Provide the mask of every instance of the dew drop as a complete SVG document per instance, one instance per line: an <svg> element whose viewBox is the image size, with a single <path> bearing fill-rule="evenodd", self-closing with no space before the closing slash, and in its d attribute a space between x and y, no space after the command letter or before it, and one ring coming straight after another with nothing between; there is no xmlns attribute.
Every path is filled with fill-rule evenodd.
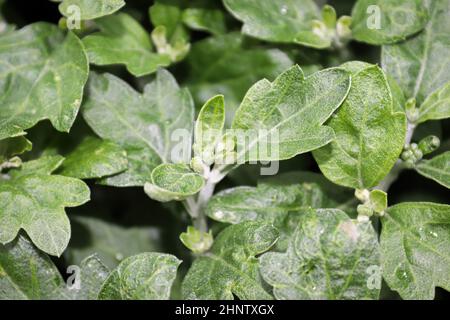
<svg viewBox="0 0 450 320"><path fill-rule="evenodd" d="M401 265L396 269L395 273L396 277L401 281L406 283L410 282L411 278L411 275L409 270L402 265Z"/></svg>
<svg viewBox="0 0 450 320"><path fill-rule="evenodd" d="M115 260L121 261L124 257L122 253L116 253L115 258L117 259Z"/></svg>

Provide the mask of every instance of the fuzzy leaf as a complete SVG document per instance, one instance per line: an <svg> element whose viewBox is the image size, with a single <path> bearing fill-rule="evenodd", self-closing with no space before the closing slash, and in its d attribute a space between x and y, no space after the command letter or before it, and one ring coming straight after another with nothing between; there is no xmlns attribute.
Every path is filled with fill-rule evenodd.
<svg viewBox="0 0 450 320"><path fill-rule="evenodd" d="M388 208L386 213L382 220L382 229L380 241L383 276L390 288L399 292L400 296L405 299L433 299L435 294L435 286L450 290L450 255L449 251L450 243L450 206L432 203L414 203L404 203Z"/></svg>
<svg viewBox="0 0 450 320"><path fill-rule="evenodd" d="M205 210L206 214L211 218L220 222L236 224L244 221L257 220L262 220L273 223L277 226L283 220L290 211L297 211L302 209L311 207L316 208L331 208L337 204L333 201L328 199L317 184L305 183L297 183L282 185L261 182L257 187L252 187L242 186L224 190L214 195L209 202Z"/></svg>
<svg viewBox="0 0 450 320"><path fill-rule="evenodd" d="M186 156L173 152L180 142L177 136L170 136L177 130L182 131L183 137L190 136L193 129L194 105L189 91L185 89L180 89L174 78L168 71L161 70L156 74L156 79L145 87L143 94L138 93L126 83L113 75L108 74L102 75L92 74L89 84L89 95L83 109L83 116L92 129L101 137L115 142L125 149L128 155L129 169L123 173L101 180L104 184L116 186L143 186L145 182L151 181L151 171L162 162L174 162L189 161ZM185 145L191 145L191 141L186 141Z"/></svg>
<svg viewBox="0 0 450 320"><path fill-rule="evenodd" d="M428 11L422 0L358 0L355 5L352 12L352 32L355 39L361 41L376 45L387 44L394 43L405 39L409 36L416 33L424 28L428 20Z"/></svg>
<svg viewBox="0 0 450 320"><path fill-rule="evenodd" d="M124 171L128 168L128 163L126 151L116 144L112 142L91 137L88 137L83 141L68 155L66 157L61 169L58 173L62 175L82 179L88 179L99 178L115 174Z"/></svg>
<svg viewBox="0 0 450 320"><path fill-rule="evenodd" d="M166 30L168 40L171 44L182 43L186 43L189 39L189 34L182 22L182 17L184 4L184 0L156 0L154 4L150 7L149 12L150 19L154 27L164 26Z"/></svg>
<svg viewBox="0 0 450 320"><path fill-rule="evenodd" d="M83 91L88 75L88 67L87 58L80 40L71 31L66 34L56 26L43 22L38 22L0 37L0 140L24 134L24 130L32 127L41 120L49 119L54 127L59 131L68 132L72 125L80 107Z"/></svg>
<svg viewBox="0 0 450 320"><path fill-rule="evenodd" d="M89 200L90 192L85 183L77 179L51 174L63 161L59 158L43 158L23 164L20 170L11 170L10 179L2 181L0 185L0 236L0 243L5 244L11 242L17 235L20 229L24 229L38 248L51 255L60 256L65 249L69 241L71 232L69 220L64 211L64 207L75 207L83 204Z"/></svg>
<svg viewBox="0 0 450 320"><path fill-rule="evenodd" d="M206 102L200 111L195 126L195 139L194 152L198 153L199 156L202 157L205 163L209 163L210 158L213 158L215 148L221 137L225 122L225 112L224 97L221 95L217 95Z"/></svg>
<svg viewBox="0 0 450 320"><path fill-rule="evenodd" d="M80 16L81 20L90 20L98 18L104 16L109 15L117 11L126 5L124 0L98 0L94 1L90 0L60 0L61 4L59 5L59 9L62 14L67 17L71 17L74 13L73 6L77 6L80 11Z"/></svg>
<svg viewBox="0 0 450 320"><path fill-rule="evenodd" d="M160 246L158 240L160 236L160 232L155 228L151 227L125 227L95 218L83 216L73 216L70 218L72 227L72 237L69 246L64 254L65 259L71 264L79 264L82 260L91 255L96 254L101 262L109 268L113 269L124 259L136 254L143 252L148 252L160 250Z"/></svg>
<svg viewBox="0 0 450 320"><path fill-rule="evenodd" d="M65 295L67 295L68 299L79 300L96 300L103 282L107 279L109 273L109 269L105 266L96 254L86 257L80 264L78 274L74 275L79 278L79 289L75 286L71 287L67 287Z"/></svg>
<svg viewBox="0 0 450 320"><path fill-rule="evenodd" d="M430 19L424 31L412 38L398 44L383 47L382 56L382 61L383 69L397 81L407 98L416 98L418 106L433 92L450 80L450 57L448 53L450 49L450 35L447 33L450 28L450 9L449 0L435 1L428 0L424 3L428 6Z"/></svg>
<svg viewBox="0 0 450 320"><path fill-rule="evenodd" d="M180 201L199 192L203 188L205 181L202 176L192 171L188 165L182 164L161 164L153 170L151 177L151 183L146 183L144 187L148 196L155 200L163 202L174 200Z"/></svg>
<svg viewBox="0 0 450 320"><path fill-rule="evenodd" d="M419 109L419 115L418 124L429 120L436 120L448 118L450 117L450 81L429 95Z"/></svg>
<svg viewBox="0 0 450 320"><path fill-rule="evenodd" d="M101 300L168 300L172 284L175 279L178 266L182 262L172 255L159 253L143 253L130 257L124 260L117 268L112 271L102 287L98 297Z"/></svg>
<svg viewBox="0 0 450 320"><path fill-rule="evenodd" d="M450 189L450 151L448 151L435 157L430 160L423 160L416 166L416 170L423 176L429 178Z"/></svg>
<svg viewBox="0 0 450 320"><path fill-rule="evenodd" d="M193 45L191 51L186 60L186 64L189 72L187 81L189 88L192 92L197 105L202 105L211 97L217 94L223 94L226 98L226 110L233 115L243 97L248 89L257 81L263 78L272 80L282 72L292 66L293 62L286 54L277 49L246 48L243 37L237 33L230 33L225 35L215 37L211 37L197 42ZM227 118L231 118L229 113Z"/></svg>
<svg viewBox="0 0 450 320"><path fill-rule="evenodd" d="M182 291L185 299L207 299L232 300L234 294L241 300L249 299L254 300L265 300L272 299L271 295L265 290L258 269L258 260L255 256L264 252L271 248L278 238L278 233L275 228L262 222L251 221L231 226L223 230L215 240L211 252L196 258L182 284Z"/></svg>
<svg viewBox="0 0 450 320"><path fill-rule="evenodd" d="M352 71L352 85L349 95L335 116L327 123L336 132L336 139L328 145L313 152L315 158L321 170L327 178L337 184L357 189L362 189L376 186L389 172L397 160L403 148L406 132L406 119L404 113L394 113L392 96L385 76L381 69L376 66L355 62L351 62L342 66Z"/></svg>
<svg viewBox="0 0 450 320"><path fill-rule="evenodd" d="M238 19L244 23L242 30L244 34L264 40L276 42L289 43L296 43L316 48L325 48L330 46L330 41L313 32L312 27L312 20L320 18L320 12L316 4L311 0L295 0L291 1L277 0L268 1L252 0L224 0L225 7Z"/></svg>
<svg viewBox="0 0 450 320"><path fill-rule="evenodd" d="M159 67L168 66L171 58L167 55L159 54L152 52L152 44L149 36L143 27L135 20L130 16L124 13L104 17L96 21L101 31L83 38L83 42L86 48L89 58L90 63L98 65L124 64L129 72L138 77L155 72Z"/></svg>
<svg viewBox="0 0 450 320"><path fill-rule="evenodd" d="M350 76L346 71L336 68L332 68L317 72L305 78L299 66L294 66L282 74L272 83L265 79L258 82L250 88L236 113L231 129L241 130L245 135L248 131L250 137L248 141L237 138L238 152L237 158L238 162L253 160L282 160L291 158L296 155L316 149L329 143L335 136L332 128L323 124L341 104L347 95L350 87ZM263 149L268 150L267 154L261 153Z"/></svg>
<svg viewBox="0 0 450 320"><path fill-rule="evenodd" d="M261 274L265 281L273 286L273 293L277 299L377 299L379 294L379 287L370 289L368 267L379 267L379 257L377 236L370 223L360 223L351 219L341 210L328 209L312 211L301 216L297 229L292 237L286 253L266 253L260 258L261 264ZM381 273L376 279L371 279L381 284Z"/></svg>
<svg viewBox="0 0 450 320"><path fill-rule="evenodd" d="M0 300L45 300L61 298L62 289L65 285L63 278L56 267L48 256L35 248L32 243L22 236L18 236L14 241L5 245L0 245Z"/></svg>

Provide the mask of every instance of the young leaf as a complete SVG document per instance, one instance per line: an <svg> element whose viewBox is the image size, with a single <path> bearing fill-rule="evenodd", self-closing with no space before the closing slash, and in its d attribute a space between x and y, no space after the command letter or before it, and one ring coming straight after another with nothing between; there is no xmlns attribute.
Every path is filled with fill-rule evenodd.
<svg viewBox="0 0 450 320"><path fill-rule="evenodd" d="M203 188L205 181L202 176L192 171L188 165L182 164L161 164L153 170L151 177L151 183L147 182L144 187L144 189L148 196L157 201L165 202L175 200L180 201L199 192Z"/></svg>
<svg viewBox="0 0 450 320"><path fill-rule="evenodd" d="M148 34L139 23L130 16L124 13L104 17L96 21L101 31L88 36L82 39L89 57L90 63L98 65L124 64L129 72L138 77L153 73L160 67L169 65L171 61L169 56L152 52L152 45Z"/></svg>
<svg viewBox="0 0 450 320"><path fill-rule="evenodd" d="M182 19L185 24L190 28L196 30L205 31L215 35L225 34L226 30L225 15L218 5L219 1L201 0L195 0L189 2L189 8L186 8L183 12Z"/></svg>
<svg viewBox="0 0 450 320"><path fill-rule="evenodd" d="M448 151L435 157L430 160L423 160L416 166L416 170L423 176L429 178L450 189L450 151Z"/></svg>
<svg viewBox="0 0 450 320"><path fill-rule="evenodd" d="M61 298L61 295L64 284L63 278L56 267L48 256L35 248L24 236L19 236L12 242L5 245L0 245L0 300L21 300L25 299L36 300L45 300Z"/></svg>
<svg viewBox="0 0 450 320"><path fill-rule="evenodd" d="M429 120L436 120L448 118L450 117L450 81L429 95L419 109L419 113L418 124Z"/></svg>
<svg viewBox="0 0 450 320"><path fill-rule="evenodd" d="M144 253L125 259L117 268L112 271L103 285L97 299L104 300L168 300L172 284L176 277L177 269L181 262L174 256L168 254L156 253Z"/></svg>
<svg viewBox="0 0 450 320"><path fill-rule="evenodd" d="M282 72L292 66L293 62L286 54L277 49L249 48L245 46L244 38L239 33L230 33L228 34L209 38L196 42L192 47L191 51L186 60L187 74L187 81L189 88L192 92L197 105L202 105L212 96L218 94L223 94L226 98L226 108L228 115L227 119L232 115L238 107L240 102L251 85L262 78L266 78L272 80Z"/></svg>
<svg viewBox="0 0 450 320"><path fill-rule="evenodd" d="M0 167L2 163L8 160L15 155L19 155L32 149L32 143L24 137L20 136L19 137L9 138L0 141Z"/></svg>
<svg viewBox="0 0 450 320"><path fill-rule="evenodd" d="M195 137L194 152L198 154L206 164L210 164L214 159L215 148L217 144L222 136L222 132L225 124L225 108L223 95L217 95L206 102L200 111L195 126Z"/></svg>
<svg viewBox="0 0 450 320"><path fill-rule="evenodd" d="M32 127L41 120L49 119L54 127L59 131L68 132L74 121L81 103L83 88L88 78L88 61L81 42L72 32L65 33L56 26L42 22L38 22L0 37L0 61L1 65L0 86L0 140L24 134L24 130Z"/></svg>
<svg viewBox="0 0 450 320"><path fill-rule="evenodd" d="M325 48L330 46L330 40L313 31L312 21L320 18L319 7L311 0L296 0L292 1L276 0L269 1L251 0L223 0L226 7L238 20L245 22L241 30L244 34L268 41L290 43L296 43L316 48Z"/></svg>
<svg viewBox="0 0 450 320"><path fill-rule="evenodd" d="M428 11L422 0L358 0L355 5L352 12L352 32L355 39L361 41L376 45L387 44L394 43L405 39L409 36L416 33L424 28L428 20Z"/></svg>
<svg viewBox="0 0 450 320"><path fill-rule="evenodd" d="M377 66L354 62L350 62L341 67L352 70L352 85L349 95L335 116L327 124L336 132L336 139L331 143L320 149L314 151L313 154L321 170L327 178L337 184L357 189L362 189L374 187L387 175L397 160L403 148L406 132L406 119L404 113L394 113L391 93L385 76L381 69Z"/></svg>
<svg viewBox="0 0 450 320"><path fill-rule="evenodd" d="M189 38L189 34L182 22L182 17L184 4L184 0L156 0L154 4L149 8L149 13L150 19L154 27L165 26L167 39L173 46L177 43L184 43L188 42Z"/></svg>
<svg viewBox="0 0 450 320"><path fill-rule="evenodd" d="M399 204L389 208L382 220L382 229L380 241L380 245L383 276L390 288L399 292L400 296L405 299L433 299L435 294L435 287L440 287L450 291L450 256L449 252L450 242L450 231L449 227L450 215L450 206L432 203L411 203Z"/></svg>
<svg viewBox="0 0 450 320"><path fill-rule="evenodd" d="M145 182L151 181L151 171L162 162L182 162L186 156L175 152L180 143L180 136L171 136L179 131L183 134L181 138L190 137L193 129L194 105L189 91L185 89L180 89L174 78L168 71L161 70L156 74L156 79L145 87L143 94L138 93L122 80L110 74L100 75L92 74L89 84L89 94L83 109L83 116L92 129L101 137L115 142L125 149L128 155L129 169L123 173L101 180L104 184L116 186L143 186ZM190 140L183 145L191 146Z"/></svg>
<svg viewBox="0 0 450 320"><path fill-rule="evenodd" d="M416 98L418 105L422 104L426 97L450 80L450 59L448 59L448 52L450 49L450 38L445 36L450 27L450 9L448 0L441 1L429 1L423 2L428 5L430 19L424 31L412 38L398 44L383 47L382 56L382 61L383 69L395 79L401 87L407 98Z"/></svg>
<svg viewBox="0 0 450 320"><path fill-rule="evenodd" d="M90 20L98 18L104 16L109 15L117 11L125 5L125 0L98 0L94 1L88 0L59 0L60 4L59 9L62 14L67 17L71 17L75 13L74 8L79 10L81 20Z"/></svg>
<svg viewBox="0 0 450 320"><path fill-rule="evenodd" d="M220 233L214 242L211 252L197 258L184 279L182 286L183 298L188 299L207 299L232 300L235 294L239 299L264 300L273 299L265 289L258 271L258 261L255 256L264 252L271 248L278 238L278 233L275 228L262 222L255 222L251 221L228 227Z"/></svg>
<svg viewBox="0 0 450 320"><path fill-rule="evenodd" d="M17 235L20 229L24 229L38 248L47 253L58 256L65 250L70 238L70 225L69 220L64 211L64 207L73 207L81 205L88 201L90 197L89 189L82 180L50 174L63 162L59 156L52 158L43 158L23 164L20 170L13 170L9 173L10 179L2 181L0 185L0 226L0 243L5 244L11 242Z"/></svg>
<svg viewBox="0 0 450 320"><path fill-rule="evenodd" d="M109 268L113 269L124 259L136 254L143 252L159 251L161 248L158 240L160 235L159 231L155 228L151 227L136 227L126 228L116 224L95 218L83 216L71 216L70 219L72 227L72 236L68 247L64 254L65 258L69 264L79 264L87 257L96 254L101 262Z"/></svg>
<svg viewBox="0 0 450 320"><path fill-rule="evenodd" d="M128 168L128 163L126 151L116 144L110 141L97 139L99 138L88 137L69 154L66 157L61 169L58 173L62 175L82 179L92 179L112 175L124 171Z"/></svg>
<svg viewBox="0 0 450 320"><path fill-rule="evenodd" d="M297 64L282 74L272 83L265 79L258 82L250 88L235 115L232 127L250 135L249 139L238 139L238 162L256 160L284 160L321 147L333 140L335 136L332 128L323 124L341 104L347 95L350 87L350 76L346 71L336 68L332 68L317 72L305 78L300 68ZM261 154L263 149L268 150L267 154Z"/></svg>
<svg viewBox="0 0 450 320"><path fill-rule="evenodd" d="M316 208L330 208L336 206L335 202L327 198L319 186L313 183L297 183L282 185L271 184L262 182L256 187L250 187L242 186L224 190L214 195L208 203L205 212L209 217L220 222L236 224L244 221L257 220L262 220L273 223L277 226L283 220L289 212L311 207Z"/></svg>
<svg viewBox="0 0 450 320"><path fill-rule="evenodd" d="M260 268L263 279L273 286L273 293L277 299L377 299L381 288L376 284L381 284L381 273L377 275L372 275L368 272L369 268L379 268L379 256L377 236L370 223L361 223L350 219L343 211L332 209L312 211L302 216L295 232L291 239L286 253L278 253L270 252L262 255ZM374 283L374 287L368 285Z"/></svg>

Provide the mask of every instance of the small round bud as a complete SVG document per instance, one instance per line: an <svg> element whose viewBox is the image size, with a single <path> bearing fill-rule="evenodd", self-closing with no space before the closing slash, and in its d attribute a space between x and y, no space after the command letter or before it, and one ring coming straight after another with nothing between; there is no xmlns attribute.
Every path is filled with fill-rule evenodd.
<svg viewBox="0 0 450 320"><path fill-rule="evenodd" d="M411 150L407 150L405 151L401 154L401 156L402 160L406 161L412 158L413 156L413 152Z"/></svg>
<svg viewBox="0 0 450 320"><path fill-rule="evenodd" d="M406 168L410 169L414 168L415 164L415 161L411 159L408 160L404 162L404 163L406 167Z"/></svg>
<svg viewBox="0 0 450 320"><path fill-rule="evenodd" d="M437 137L432 135L425 138L420 141L418 146L424 155L431 153L437 149L440 145L440 139Z"/></svg>
<svg viewBox="0 0 450 320"><path fill-rule="evenodd" d="M423 157L423 152L419 149L417 149L413 151L414 155L416 161L421 160Z"/></svg>
<svg viewBox="0 0 450 320"><path fill-rule="evenodd" d="M415 143L411 143L410 146L411 150L413 151L418 149L418 145Z"/></svg>

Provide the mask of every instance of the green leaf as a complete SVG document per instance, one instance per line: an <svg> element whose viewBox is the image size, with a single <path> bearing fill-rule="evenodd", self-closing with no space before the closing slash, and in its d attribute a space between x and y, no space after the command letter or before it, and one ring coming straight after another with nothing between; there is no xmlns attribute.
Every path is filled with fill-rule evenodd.
<svg viewBox="0 0 450 320"><path fill-rule="evenodd" d="M148 196L157 201L165 202L175 200L180 201L199 192L203 188L205 181L202 176L192 171L188 165L182 164L161 164L153 170L151 177L151 183L147 182L144 187L144 189Z"/></svg>
<svg viewBox="0 0 450 320"><path fill-rule="evenodd" d="M177 154L176 149L180 143L180 137L171 135L181 130L182 137L190 137L193 129L194 105L189 91L185 89L180 89L174 78L168 71L161 70L156 74L156 79L145 87L143 94L138 93L126 83L113 75L107 74L103 75L91 74L89 85L89 94L86 102L83 107L83 115L88 124L101 138L110 140L120 145L128 153L129 169L123 173L101 180L104 184L116 186L143 186L147 181L151 181L151 171L162 162L176 162L189 161L185 155ZM185 141L183 149L191 146L191 141Z"/></svg>
<svg viewBox="0 0 450 320"><path fill-rule="evenodd" d="M101 262L111 269L115 268L122 260L138 253L156 251L161 249L159 242L160 233L156 228L150 227L123 227L119 225L92 217L80 216L71 216L72 234L71 240L67 249L63 255L69 264L79 264L82 260L91 255L96 254Z"/></svg>
<svg viewBox="0 0 450 320"><path fill-rule="evenodd" d="M320 18L320 11L316 4L311 0L295 0L291 1L277 0L268 1L250 0L224 0L225 7L238 19L244 23L242 30L244 34L264 40L285 43L296 43L316 48L324 48L329 47L331 43L329 39L313 31L313 20Z"/></svg>
<svg viewBox="0 0 450 320"><path fill-rule="evenodd" d="M18 170L12 170L9 180L3 180L0 186L0 223L2 227L0 231L0 243L5 244L14 240L20 229L24 229L38 248L51 255L60 256L65 249L69 241L71 232L69 220L64 211L64 207L75 207L83 204L90 199L90 190L82 180L50 174L61 164L61 158L44 158L26 163Z"/></svg>
<svg viewBox="0 0 450 320"><path fill-rule="evenodd" d="M283 185L262 182L256 187L252 187L242 186L224 190L214 195L208 203L205 212L209 217L220 222L236 224L246 221L257 220L262 220L273 223L277 226L284 220L289 212L311 207L316 208L330 208L336 206L335 202L327 198L318 185L313 183L295 183Z"/></svg>
<svg viewBox="0 0 450 320"><path fill-rule="evenodd" d="M436 120L448 118L450 117L450 81L429 95L419 109L419 115L418 124L429 120Z"/></svg>
<svg viewBox="0 0 450 320"><path fill-rule="evenodd" d="M381 190L372 190L369 195L369 203L372 209L377 213L382 213L387 207L387 193Z"/></svg>
<svg viewBox="0 0 450 320"><path fill-rule="evenodd" d="M448 151L435 157L430 160L423 160L416 165L416 170L423 176L429 178L450 189L450 151Z"/></svg>
<svg viewBox="0 0 450 320"><path fill-rule="evenodd" d="M214 242L211 252L195 259L184 280L182 286L183 298L188 299L205 299L232 300L234 294L241 300L249 299L254 300L265 300L272 299L271 295L265 290L258 268L258 260L255 256L264 252L271 248L278 238L278 231L273 227L264 223L251 221L228 227L221 232Z"/></svg>
<svg viewBox="0 0 450 320"><path fill-rule="evenodd" d="M90 0L62 0L60 6L59 4L59 9L62 14L67 17L71 17L74 13L72 5L78 7L80 14L80 20L90 20L109 15L117 11L126 5L124 0L98 0L94 1Z"/></svg>
<svg viewBox="0 0 450 320"><path fill-rule="evenodd" d="M24 134L24 130L32 127L41 120L49 119L54 127L60 131L68 132L74 121L81 103L83 88L88 78L88 61L81 42L72 32L65 33L55 26L44 22L38 22L0 37L0 62L2 66L0 73L0 140Z"/></svg>
<svg viewBox="0 0 450 320"><path fill-rule="evenodd" d="M232 128L250 135L249 140L237 138L238 153L237 158L238 162L256 160L282 160L291 158L296 155L316 149L327 144L334 139L335 135L332 128L323 124L341 104L347 95L350 87L350 76L346 71L336 68L332 68L317 72L305 78L300 67L296 65L282 74L272 83L265 79L258 82L250 88L236 113L233 123ZM265 149L267 154L260 152Z"/></svg>
<svg viewBox="0 0 450 320"><path fill-rule="evenodd" d="M382 219L382 229L380 242L383 276L390 288L398 292L403 299L433 299L435 295L435 287L440 287L450 291L450 256L449 252L450 242L450 206L432 203L412 203L404 203L388 208L387 212Z"/></svg>
<svg viewBox="0 0 450 320"><path fill-rule="evenodd" d="M361 223L350 219L343 211L332 209L312 211L301 216L297 229L291 239L286 253L278 253L270 252L261 256L260 260L261 264L260 268L263 279L273 286L273 292L276 298L281 300L290 299L377 299L381 288L376 284L381 284L381 272L370 279L369 268L380 268L377 236L370 223Z"/></svg>
<svg viewBox="0 0 450 320"><path fill-rule="evenodd" d="M320 149L312 152L323 174L334 183L356 189L364 189L376 186L389 172L397 160L403 148L406 132L406 118L404 113L394 113L392 96L385 76L381 69L377 66L355 62L351 62L342 66L352 72L352 86L347 98L335 116L327 124L336 132L336 139L331 143Z"/></svg>
<svg viewBox="0 0 450 320"><path fill-rule="evenodd" d="M97 139L99 138L88 137L81 142L69 155L67 155L61 169L58 173L62 175L82 179L88 179L99 178L115 174L124 171L128 168L128 163L126 151L116 144L110 141Z"/></svg>
<svg viewBox="0 0 450 320"><path fill-rule="evenodd" d="M89 57L90 63L98 65L124 64L129 72L137 77L153 73L160 67L169 65L171 61L169 56L152 52L152 44L149 36L143 27L135 20L130 16L124 13L104 17L96 21L101 31L88 36L82 39Z"/></svg>
<svg viewBox="0 0 450 320"><path fill-rule="evenodd" d="M184 43L188 42L189 38L189 34L184 25L183 24L182 18L184 3L186 3L182 0L156 0L154 4L150 7L149 12L150 19L154 27L164 26L166 30L168 40L173 46L177 43Z"/></svg>
<svg viewBox="0 0 450 320"><path fill-rule="evenodd" d="M49 257L45 254L35 248L32 243L22 236L18 236L13 242L5 245L0 245L0 300L22 300L26 299L35 300L46 300L50 299L61 298L62 289L65 284L58 270Z"/></svg>
<svg viewBox="0 0 450 320"><path fill-rule="evenodd" d="M202 105L211 97L217 94L223 94L226 98L227 120L234 114L246 92L250 88L252 84L261 79L265 78L272 80L278 75L292 65L291 59L284 53L277 49L249 48L245 45L243 37L237 33L232 33L221 36L212 37L196 42L192 47L191 51L186 60L187 74L187 83L193 95L197 105Z"/></svg>
<svg viewBox="0 0 450 320"><path fill-rule="evenodd" d="M352 32L355 39L361 41L376 45L389 44L401 41L423 29L428 21L428 11L422 0L358 0L355 5L352 12Z"/></svg>
<svg viewBox="0 0 450 320"><path fill-rule="evenodd" d="M65 295L68 295L68 299L79 300L96 300L100 290L103 283L107 278L109 273L109 269L105 266L96 254L92 254L94 255L89 256L82 261L81 262L78 270L78 274L73 275L79 278L75 280L75 285L77 280L79 281L79 289L75 286L71 287L67 287ZM68 271L72 271L69 268Z"/></svg>
<svg viewBox="0 0 450 320"><path fill-rule="evenodd" d="M450 27L450 9L448 0L442 1L430 1L424 2L428 5L430 19L424 31L412 38L398 44L383 47L382 54L382 61L383 69L397 81L407 98L416 98L418 106L433 92L450 80L450 59L448 53L450 49L450 39L447 35Z"/></svg>
<svg viewBox="0 0 450 320"><path fill-rule="evenodd" d="M204 232L199 230L192 226L188 226L187 231L180 234L180 241L190 250L194 253L199 254L203 253L207 251L211 248L213 242L212 229L208 232Z"/></svg>
<svg viewBox="0 0 450 320"><path fill-rule="evenodd" d="M24 137L20 136L19 137L9 138L0 141L0 165L14 156L19 155L32 149L32 143Z"/></svg>
<svg viewBox="0 0 450 320"><path fill-rule="evenodd" d="M201 109L196 122L194 131L195 137L194 152L207 164L211 164L214 160L214 155L215 149L220 140L225 123L225 104L223 95L217 95L206 102Z"/></svg>
<svg viewBox="0 0 450 320"><path fill-rule="evenodd" d="M112 271L102 287L98 297L101 300L168 300L172 284L176 276L177 269L181 261L172 255L159 253L143 253L125 259L116 269Z"/></svg>
<svg viewBox="0 0 450 320"><path fill-rule="evenodd" d="M190 28L196 30L205 31L215 35L225 34L226 30L225 13L220 9L219 5L220 1L200 0L189 1L189 8L187 8L183 11L182 18L183 22Z"/></svg>

